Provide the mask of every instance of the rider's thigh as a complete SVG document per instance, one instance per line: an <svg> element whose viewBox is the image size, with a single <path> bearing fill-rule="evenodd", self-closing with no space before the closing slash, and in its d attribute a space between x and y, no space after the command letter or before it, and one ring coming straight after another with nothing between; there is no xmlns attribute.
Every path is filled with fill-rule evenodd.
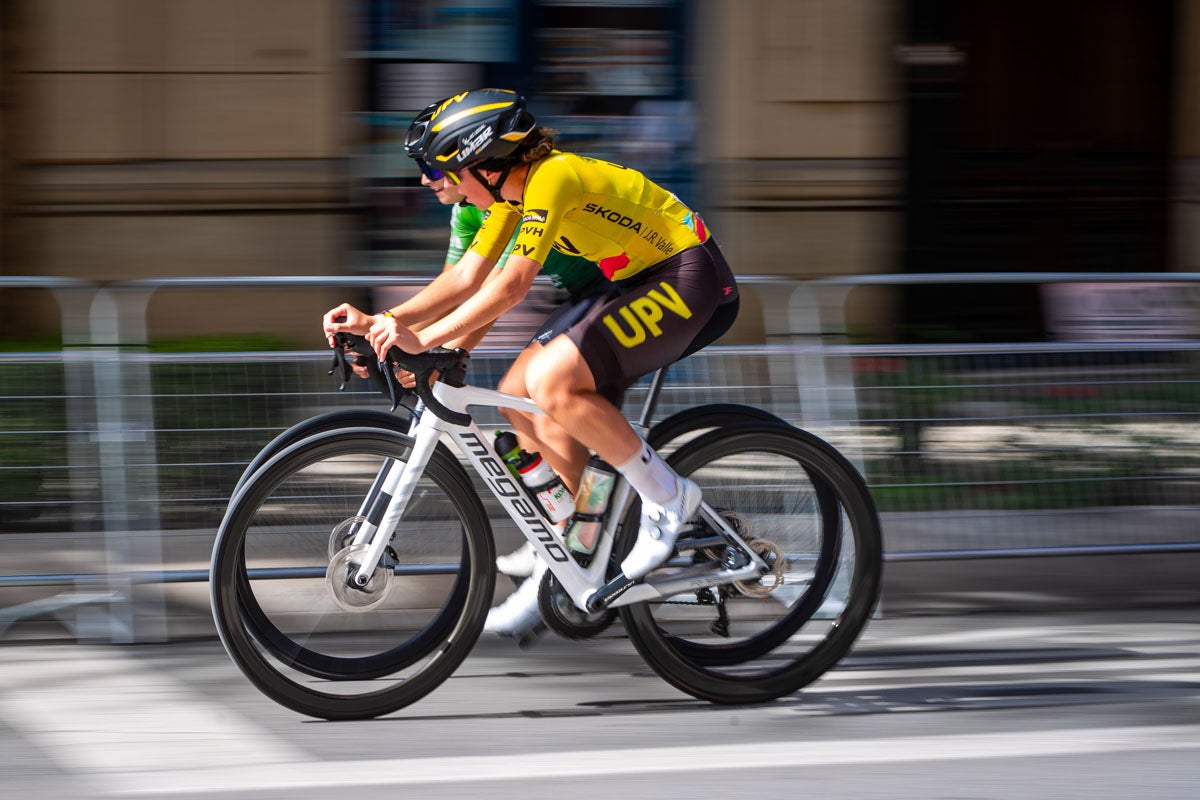
<svg viewBox="0 0 1200 800"><path fill-rule="evenodd" d="M552 406L575 394L596 392L596 384L591 368L573 340L561 335L553 339L532 357L525 370L526 385L532 398L549 413L553 414Z"/></svg>
<svg viewBox="0 0 1200 800"><path fill-rule="evenodd" d="M506 372L500 379L497 386L498 390L505 393L522 397L531 397L526 382L526 373L529 364L543 348L541 344L535 341L526 346L517 356Z"/></svg>

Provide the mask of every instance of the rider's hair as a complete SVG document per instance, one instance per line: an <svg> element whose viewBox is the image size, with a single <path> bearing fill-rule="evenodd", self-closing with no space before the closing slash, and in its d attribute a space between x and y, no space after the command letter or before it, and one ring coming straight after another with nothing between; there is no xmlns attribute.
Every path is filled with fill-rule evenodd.
<svg viewBox="0 0 1200 800"><path fill-rule="evenodd" d="M477 164L479 168L490 171L499 170L506 166L530 165L548 156L558 146L558 132L546 126L538 125L523 138L518 146L511 154L499 159L491 159Z"/></svg>

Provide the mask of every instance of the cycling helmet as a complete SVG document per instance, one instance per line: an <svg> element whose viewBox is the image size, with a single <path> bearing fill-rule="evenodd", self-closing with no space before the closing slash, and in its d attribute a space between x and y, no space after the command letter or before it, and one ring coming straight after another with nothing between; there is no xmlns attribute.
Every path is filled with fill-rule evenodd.
<svg viewBox="0 0 1200 800"><path fill-rule="evenodd" d="M430 104L414 118L407 131L404 144L405 150L409 157L415 159L424 159L430 121L440 106L450 98Z"/></svg>
<svg viewBox="0 0 1200 800"><path fill-rule="evenodd" d="M535 117L527 110L525 99L513 91L497 89L482 89L465 92L448 99L433 113L425 139L425 154L432 166L445 170L459 171L486 161L502 160L513 152L519 144L536 126Z"/></svg>

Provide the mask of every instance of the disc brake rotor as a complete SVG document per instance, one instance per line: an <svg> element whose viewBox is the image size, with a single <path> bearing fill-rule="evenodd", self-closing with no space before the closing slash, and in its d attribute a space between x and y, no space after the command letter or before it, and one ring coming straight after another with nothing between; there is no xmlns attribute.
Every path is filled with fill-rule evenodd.
<svg viewBox="0 0 1200 800"><path fill-rule="evenodd" d="M763 575L757 580L752 582L740 581L733 582L733 586L744 595L751 597L764 597L769 595L783 583L783 577L786 566L786 559L782 550L777 544L772 541L764 539L754 539L748 542L749 547L770 566L770 571Z"/></svg>
<svg viewBox="0 0 1200 800"><path fill-rule="evenodd" d="M328 555L331 559L350 544L360 525L366 521L365 516L354 516L344 520L332 530L328 545Z"/></svg>
<svg viewBox="0 0 1200 800"><path fill-rule="evenodd" d="M335 554L327 568L326 581L332 600L342 610L355 613L362 613L375 609L386 599L394 573L392 569L378 564L364 587L355 585L354 578L367 550L367 545L352 545L344 548Z"/></svg>

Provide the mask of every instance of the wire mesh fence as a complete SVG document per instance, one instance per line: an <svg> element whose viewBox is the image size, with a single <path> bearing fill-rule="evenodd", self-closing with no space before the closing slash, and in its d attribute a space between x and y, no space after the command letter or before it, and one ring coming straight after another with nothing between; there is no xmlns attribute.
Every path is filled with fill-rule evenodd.
<svg viewBox="0 0 1200 800"><path fill-rule="evenodd" d="M1196 544L1195 516L1200 507L1200 437L1195 426L1200 409L1200 350L1195 343L1175 343L831 348L827 356L845 361L853 378L854 432L844 446L857 449L875 498L895 534L890 546L896 555L1028 552L1111 547L1150 550Z"/></svg>

